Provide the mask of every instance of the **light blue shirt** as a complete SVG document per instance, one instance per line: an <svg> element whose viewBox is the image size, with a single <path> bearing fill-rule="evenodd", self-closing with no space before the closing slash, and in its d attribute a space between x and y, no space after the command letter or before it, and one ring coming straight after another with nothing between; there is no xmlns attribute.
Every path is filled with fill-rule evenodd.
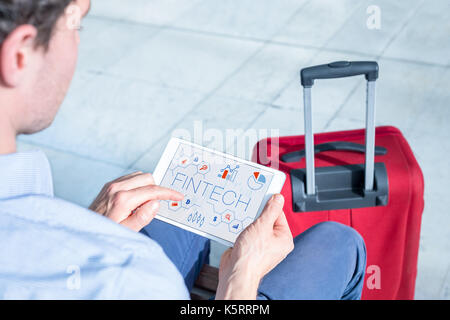
<svg viewBox="0 0 450 320"><path fill-rule="evenodd" d="M157 243L142 234L134 232L96 213L54 197L50 166L46 156L40 151L0 155L0 298L7 299L189 299L189 294L181 275Z"/></svg>

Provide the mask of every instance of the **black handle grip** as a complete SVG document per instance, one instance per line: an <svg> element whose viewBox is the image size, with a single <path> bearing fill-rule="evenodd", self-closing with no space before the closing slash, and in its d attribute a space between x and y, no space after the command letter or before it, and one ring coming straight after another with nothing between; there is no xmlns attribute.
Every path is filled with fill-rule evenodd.
<svg viewBox="0 0 450 320"><path fill-rule="evenodd" d="M354 152L365 153L365 146L363 145L350 142L332 142L328 143L320 144L314 147L314 154L322 152L335 150L340 151L347 151ZM285 154L280 158L283 162L287 163L300 161L305 155L305 150L300 150ZM387 149L383 147L375 147L375 155L384 155L387 153Z"/></svg>
<svg viewBox="0 0 450 320"><path fill-rule="evenodd" d="M377 62L373 61L356 61L352 62L344 61L338 61L332 63L305 68L301 70L301 83L303 87L312 87L315 79L327 79L347 77L359 75L364 75L368 81L373 81L377 80L379 68Z"/></svg>

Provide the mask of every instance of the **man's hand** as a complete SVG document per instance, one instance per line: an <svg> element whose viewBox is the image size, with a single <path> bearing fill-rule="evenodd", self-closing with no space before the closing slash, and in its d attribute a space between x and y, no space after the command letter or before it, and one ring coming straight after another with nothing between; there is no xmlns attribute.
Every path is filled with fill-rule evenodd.
<svg viewBox="0 0 450 320"><path fill-rule="evenodd" d="M255 299L260 280L286 257L294 249L293 238L283 211L284 199L282 195L275 195L268 202L260 217L240 234L233 248L228 249L222 256L219 271L219 284L216 297L218 299Z"/></svg>
<svg viewBox="0 0 450 320"><path fill-rule="evenodd" d="M159 208L159 200L168 200L179 201L183 199L184 195L176 191L155 185L153 177L150 173L136 172L120 178L106 184L100 193L91 205L89 209L105 216L116 222L125 226L135 231L139 231L148 224L149 224L156 214Z"/></svg>

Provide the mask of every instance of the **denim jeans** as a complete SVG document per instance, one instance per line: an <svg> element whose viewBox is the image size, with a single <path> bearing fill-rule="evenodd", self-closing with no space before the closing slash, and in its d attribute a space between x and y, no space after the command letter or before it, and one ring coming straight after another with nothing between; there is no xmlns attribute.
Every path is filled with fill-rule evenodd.
<svg viewBox="0 0 450 320"><path fill-rule="evenodd" d="M354 229L335 222L323 222L312 227L301 234L294 239L295 248L282 262L262 279L258 291L258 299L348 299L360 299L363 286L366 261L366 251L363 239ZM208 262L210 243L208 239L155 219L145 228L141 232L158 242L183 276L187 287L191 291L195 281L203 265Z"/></svg>

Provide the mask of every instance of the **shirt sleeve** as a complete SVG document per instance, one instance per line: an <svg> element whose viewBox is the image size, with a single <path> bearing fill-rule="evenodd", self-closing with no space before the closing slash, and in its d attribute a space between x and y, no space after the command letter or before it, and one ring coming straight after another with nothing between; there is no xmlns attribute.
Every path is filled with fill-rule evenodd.
<svg viewBox="0 0 450 320"><path fill-rule="evenodd" d="M189 300L190 296L183 278L174 265L164 256L158 255L158 262L154 259L134 258L127 266L122 268L119 276L115 281L111 283L114 287L114 292L118 295L117 299L150 300Z"/></svg>

